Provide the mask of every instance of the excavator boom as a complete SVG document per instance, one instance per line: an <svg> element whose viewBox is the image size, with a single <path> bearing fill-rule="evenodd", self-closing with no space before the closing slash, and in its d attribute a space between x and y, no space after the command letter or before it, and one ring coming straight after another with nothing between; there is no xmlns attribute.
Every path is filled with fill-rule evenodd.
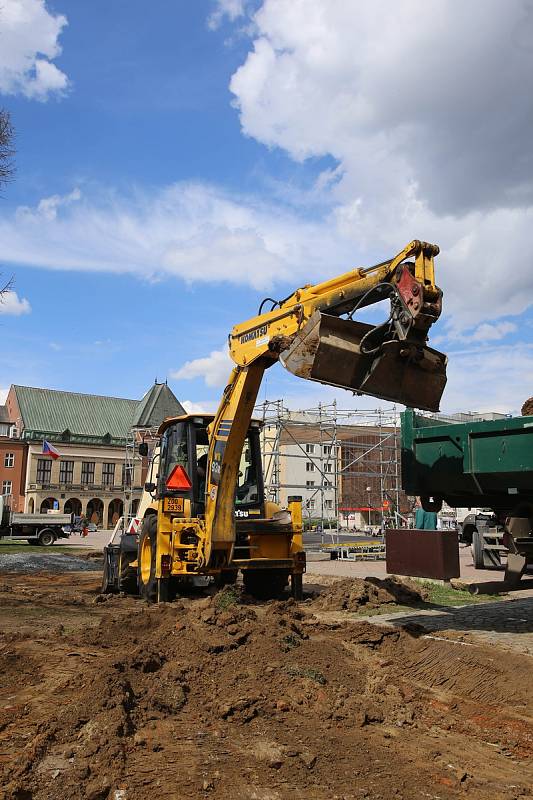
<svg viewBox="0 0 533 800"><path fill-rule="evenodd" d="M138 544L134 535L121 537L120 544L106 547L105 591L121 591L131 581L145 599L167 600L180 584L201 575L214 577L221 584L235 580L240 569L246 590L257 596L274 596L283 590L290 576L294 597L301 598L305 556L302 535L302 497L289 496L284 510L264 497L258 430L250 422L265 370L278 361L297 376L423 409L437 410L446 379L446 356L426 346L428 331L441 313L441 292L435 284L433 261L439 248L426 242L413 241L393 258L368 268L354 269L328 281L299 288L283 301L264 300L257 316L233 328L229 338L230 353L235 364L213 420L195 414L165 420L159 432L161 437L151 465L151 478L145 486L143 520ZM387 299L391 307L386 320L377 326L355 320L358 310Z"/></svg>
<svg viewBox="0 0 533 800"><path fill-rule="evenodd" d="M428 329L440 316L442 292L435 286L433 259L439 250L437 246L415 240L393 258L372 267L356 269L321 284L304 286L271 310L235 327L230 337L230 353L236 363L246 367L261 357L280 360L284 367L297 376L425 410L437 411L446 380L446 356L426 346ZM358 310L385 299L391 300L389 318L378 327L353 320Z"/></svg>
<svg viewBox="0 0 533 800"><path fill-rule="evenodd" d="M442 291L435 285L434 260L440 249L434 245L415 239L393 258L368 268L355 269L320 284L303 286L282 301L264 300L257 316L234 327L229 337L230 354L235 364L214 420L209 429L209 473L206 488L206 531L205 562L214 567L231 562L235 537L233 507L239 460L264 371L277 361L297 376L414 407L436 411L446 382L446 356L427 346L428 330L441 314ZM353 319L358 310L386 299L390 300L390 311L386 321L376 327ZM266 301L272 303L269 311L262 311Z"/></svg>

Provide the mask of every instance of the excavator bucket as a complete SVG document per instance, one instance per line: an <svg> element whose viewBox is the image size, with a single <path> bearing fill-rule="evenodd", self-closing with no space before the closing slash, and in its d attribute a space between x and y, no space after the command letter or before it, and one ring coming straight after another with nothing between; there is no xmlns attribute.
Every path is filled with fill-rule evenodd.
<svg viewBox="0 0 533 800"><path fill-rule="evenodd" d="M447 356L416 341L392 339L383 343L374 353L361 352L361 341L370 331L374 330L374 326L329 315L316 311L296 336L289 348L281 353L280 358L283 365L296 376L347 389L359 394L365 394L411 407L437 412L446 381Z"/></svg>

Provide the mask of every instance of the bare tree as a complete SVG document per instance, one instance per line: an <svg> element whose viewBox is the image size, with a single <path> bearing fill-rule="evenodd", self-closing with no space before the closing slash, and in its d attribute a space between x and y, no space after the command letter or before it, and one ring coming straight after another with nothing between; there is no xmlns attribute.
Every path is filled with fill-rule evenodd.
<svg viewBox="0 0 533 800"><path fill-rule="evenodd" d="M13 140L14 138L14 133L9 113L5 110L0 108L0 188L12 179L14 172L14 164L13 160L14 152ZM0 303L8 291L12 288L13 282L13 277L2 286L0 280Z"/></svg>
<svg viewBox="0 0 533 800"><path fill-rule="evenodd" d="M14 137L14 132L9 113L5 110L0 108L0 187L12 179L14 172L14 166L13 157L15 152L13 143Z"/></svg>

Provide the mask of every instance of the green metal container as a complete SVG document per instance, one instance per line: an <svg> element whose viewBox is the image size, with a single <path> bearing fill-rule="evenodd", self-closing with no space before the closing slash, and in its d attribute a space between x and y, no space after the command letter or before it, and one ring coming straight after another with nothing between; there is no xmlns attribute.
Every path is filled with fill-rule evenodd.
<svg viewBox="0 0 533 800"><path fill-rule="evenodd" d="M533 505L533 416L510 418L500 420L451 424L419 415L410 409L402 413L402 486L409 495L429 496L444 501L453 507L489 507L495 510L521 515L523 504Z"/></svg>

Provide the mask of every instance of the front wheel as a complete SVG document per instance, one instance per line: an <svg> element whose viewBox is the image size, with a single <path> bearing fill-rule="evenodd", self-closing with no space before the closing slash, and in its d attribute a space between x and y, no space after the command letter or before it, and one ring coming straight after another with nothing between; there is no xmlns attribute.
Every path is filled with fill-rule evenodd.
<svg viewBox="0 0 533 800"><path fill-rule="evenodd" d="M137 594L137 573L134 567L131 567L132 562L134 562L136 558L135 552L128 552L120 552L118 567L118 587L119 591L128 594Z"/></svg>
<svg viewBox="0 0 533 800"><path fill-rule="evenodd" d="M149 602L155 602L157 599L156 560L157 536L157 514L152 514L144 519L141 531L138 547L138 564L137 577L139 593L142 598Z"/></svg>
<svg viewBox="0 0 533 800"><path fill-rule="evenodd" d="M53 545L55 541L55 537L54 533L50 530L44 530L39 533L38 540L39 545L44 546L49 546Z"/></svg>

